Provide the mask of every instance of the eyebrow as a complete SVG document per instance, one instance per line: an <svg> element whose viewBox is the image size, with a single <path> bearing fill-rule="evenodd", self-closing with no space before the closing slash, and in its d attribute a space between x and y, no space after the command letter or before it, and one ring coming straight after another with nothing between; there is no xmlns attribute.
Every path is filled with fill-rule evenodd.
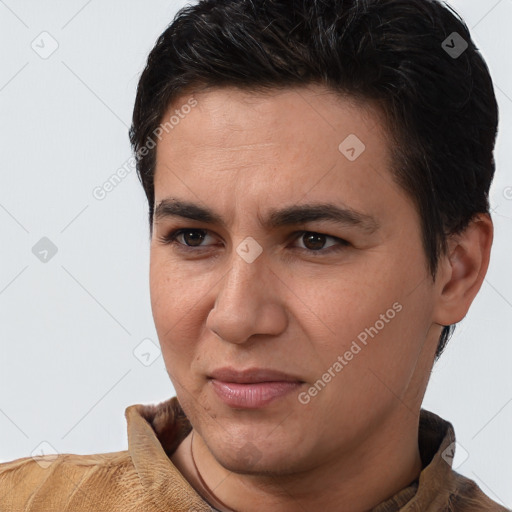
<svg viewBox="0 0 512 512"><path fill-rule="evenodd" d="M267 230L294 225L323 220L346 226L356 227L370 234L379 229L380 225L374 217L347 207L341 207L331 203L310 203L301 205L295 205L278 209L269 210L267 217L261 221L262 226ZM212 210L194 203L173 198L165 198L154 209L154 217L156 221L174 217L180 217L208 224L216 224L226 228L226 223L222 217Z"/></svg>

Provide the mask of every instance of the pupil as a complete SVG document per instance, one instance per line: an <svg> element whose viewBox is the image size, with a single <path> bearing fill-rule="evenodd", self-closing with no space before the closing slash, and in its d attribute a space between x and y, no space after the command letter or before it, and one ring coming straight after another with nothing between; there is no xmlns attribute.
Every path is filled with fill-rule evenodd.
<svg viewBox="0 0 512 512"><path fill-rule="evenodd" d="M204 238L204 234L198 231L190 231L184 233L184 239L187 244L188 245L195 246L199 246L202 241ZM191 243L193 244L189 244L189 240L187 240L188 235L189 236L192 235L192 239L194 239L194 235L196 237L195 239L197 243L198 244Z"/></svg>
<svg viewBox="0 0 512 512"><path fill-rule="evenodd" d="M320 234L309 233L311 234L304 235L305 239L305 246L309 249L315 250L317 249L321 249L323 246L325 242L325 236ZM313 241L312 245L310 242ZM316 243L315 241L316 238ZM309 244L310 246L307 245Z"/></svg>

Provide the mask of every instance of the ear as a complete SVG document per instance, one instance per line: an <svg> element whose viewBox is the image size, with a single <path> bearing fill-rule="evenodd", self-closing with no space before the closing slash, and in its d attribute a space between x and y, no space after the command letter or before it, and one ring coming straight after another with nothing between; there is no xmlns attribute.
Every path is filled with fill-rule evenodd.
<svg viewBox="0 0 512 512"><path fill-rule="evenodd" d="M437 295L433 318L434 322L445 326L457 323L465 317L470 306L481 286L488 268L493 237L493 224L489 214L477 214L463 232L449 237L447 253L440 258L435 284Z"/></svg>

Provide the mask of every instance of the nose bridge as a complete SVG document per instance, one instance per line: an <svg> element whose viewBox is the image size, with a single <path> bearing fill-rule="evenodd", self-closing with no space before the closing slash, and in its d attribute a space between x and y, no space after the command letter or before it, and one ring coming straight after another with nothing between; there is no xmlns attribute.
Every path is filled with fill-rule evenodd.
<svg viewBox="0 0 512 512"><path fill-rule="evenodd" d="M251 237L247 237L233 247L233 251L231 259L231 266L219 292L218 299L230 302L233 301L240 305L249 300L256 300L261 293L262 289L261 285L266 281L264 274L269 271L264 261L263 250L259 243Z"/></svg>
<svg viewBox="0 0 512 512"><path fill-rule="evenodd" d="M255 334L276 335L284 328L286 322L284 313L280 307L276 297L272 297L272 293L269 279L271 271L264 257L263 249L254 239L250 240L246 238L234 245L229 270L221 281L217 290L214 307L210 312L207 321L207 326L220 337L226 341L233 343L242 343Z"/></svg>

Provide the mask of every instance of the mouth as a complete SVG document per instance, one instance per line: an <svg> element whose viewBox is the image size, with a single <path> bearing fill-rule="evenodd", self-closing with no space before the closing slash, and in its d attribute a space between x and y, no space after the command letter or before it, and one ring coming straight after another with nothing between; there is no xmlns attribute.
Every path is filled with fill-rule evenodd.
<svg viewBox="0 0 512 512"><path fill-rule="evenodd" d="M230 368L222 368L212 372L207 378L219 399L227 405L234 408L249 409L258 409L299 389L305 382L296 376L269 369L253 368L241 371Z"/></svg>

